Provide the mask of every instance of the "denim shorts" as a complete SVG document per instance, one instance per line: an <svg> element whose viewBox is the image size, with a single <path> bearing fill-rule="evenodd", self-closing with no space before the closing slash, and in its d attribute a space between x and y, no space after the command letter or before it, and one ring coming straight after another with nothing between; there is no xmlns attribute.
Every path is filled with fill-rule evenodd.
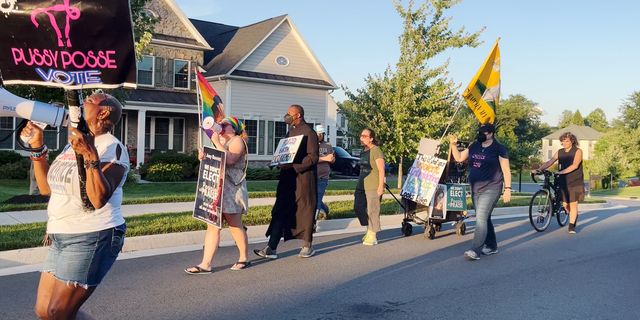
<svg viewBox="0 0 640 320"><path fill-rule="evenodd" d="M54 273L54 277L59 280L75 286L80 286L86 289L91 286L98 286L114 263L124 244L126 225L122 224L116 227L94 232L74 234L49 234L51 245L42 273Z"/></svg>

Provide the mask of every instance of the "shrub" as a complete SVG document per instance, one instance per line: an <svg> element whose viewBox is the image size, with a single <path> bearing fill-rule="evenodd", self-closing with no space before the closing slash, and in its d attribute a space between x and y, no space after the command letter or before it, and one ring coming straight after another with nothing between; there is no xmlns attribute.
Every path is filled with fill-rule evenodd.
<svg viewBox="0 0 640 320"><path fill-rule="evenodd" d="M7 150L4 150L0 151L0 165L2 165L10 163L14 163L19 162L24 159L24 157L18 153L14 151Z"/></svg>
<svg viewBox="0 0 640 320"><path fill-rule="evenodd" d="M138 179L133 170L130 170L126 176L125 185L132 184L136 184L138 183Z"/></svg>
<svg viewBox="0 0 640 320"><path fill-rule="evenodd" d="M25 179L29 177L30 165L29 161L21 157L21 160L17 162L9 163L4 164L0 165L0 179Z"/></svg>
<svg viewBox="0 0 640 320"><path fill-rule="evenodd" d="M139 172L141 176L146 177L151 167L157 164L176 164L181 166L183 171L182 175L188 178L196 176L198 172L199 162L197 158L197 154L186 154L174 152L167 152L165 153L156 153L151 156L148 162L143 164L140 168Z"/></svg>
<svg viewBox="0 0 640 320"><path fill-rule="evenodd" d="M251 168L247 169L247 174L246 179L249 180L278 180L279 176L280 170L274 168L273 170L268 169L264 168Z"/></svg>
<svg viewBox="0 0 640 320"><path fill-rule="evenodd" d="M184 179L183 170L182 166L178 164L163 164L161 163L150 166L146 178L150 181L164 182L167 181L180 181Z"/></svg>

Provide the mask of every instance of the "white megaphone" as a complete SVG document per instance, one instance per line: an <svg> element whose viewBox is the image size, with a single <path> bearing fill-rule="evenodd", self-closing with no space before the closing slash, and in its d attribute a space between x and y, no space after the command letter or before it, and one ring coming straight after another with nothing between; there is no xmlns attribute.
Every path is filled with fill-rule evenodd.
<svg viewBox="0 0 640 320"><path fill-rule="evenodd" d="M34 122L40 122L55 127L63 126L66 127L69 123L69 115L66 109L58 107L45 103L21 98L11 93L0 87L0 117L16 117L30 120Z"/></svg>

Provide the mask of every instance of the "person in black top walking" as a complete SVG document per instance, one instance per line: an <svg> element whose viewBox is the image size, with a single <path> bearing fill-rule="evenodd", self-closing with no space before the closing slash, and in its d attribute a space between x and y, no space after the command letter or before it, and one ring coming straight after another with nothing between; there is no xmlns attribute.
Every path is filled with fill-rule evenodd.
<svg viewBox="0 0 640 320"><path fill-rule="evenodd" d="M476 224L471 248L463 254L469 260L479 260L481 254L490 255L498 253L498 245L493 224L491 220L491 214L502 194L504 204L511 201L511 174L507 149L494 138L496 129L493 124L488 123L481 125L478 131L477 142L472 143L467 150L459 151L456 146L457 138L450 135L450 151L456 162L461 162L469 159L469 180L471 187L471 195L476 217Z"/></svg>
<svg viewBox="0 0 640 320"><path fill-rule="evenodd" d="M536 174L542 170L548 168L558 161L558 175L559 195L563 201L563 206L570 216L570 223L568 229L569 233L576 234L575 228L578 216L578 201L584 200L585 191L584 190L584 177L582 161L583 153L581 149L577 147L578 143L576 136L569 132L566 132L559 137L563 148L556 152L553 157L532 173Z"/></svg>

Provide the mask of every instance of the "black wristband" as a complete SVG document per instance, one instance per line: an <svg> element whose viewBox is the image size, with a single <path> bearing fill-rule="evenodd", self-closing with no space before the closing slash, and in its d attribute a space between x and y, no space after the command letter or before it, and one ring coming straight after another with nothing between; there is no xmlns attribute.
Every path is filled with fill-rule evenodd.
<svg viewBox="0 0 640 320"><path fill-rule="evenodd" d="M504 189L511 189L511 187L504 187Z"/></svg>
<svg viewBox="0 0 640 320"><path fill-rule="evenodd" d="M100 161L94 161L86 160L85 162L84 160L85 169L100 169Z"/></svg>

